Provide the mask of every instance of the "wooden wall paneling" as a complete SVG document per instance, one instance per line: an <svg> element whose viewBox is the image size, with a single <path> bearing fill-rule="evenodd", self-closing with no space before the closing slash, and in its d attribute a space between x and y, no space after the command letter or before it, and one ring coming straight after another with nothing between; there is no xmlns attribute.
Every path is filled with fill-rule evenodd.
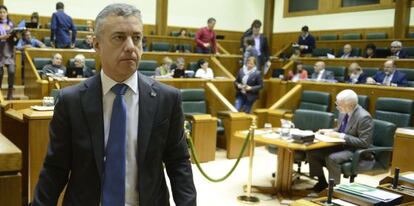
<svg viewBox="0 0 414 206"><path fill-rule="evenodd" d="M408 37L408 34L410 23L411 1L412 2L411 0L397 0L395 4L395 8L394 29L394 38L403 38Z"/></svg>
<svg viewBox="0 0 414 206"><path fill-rule="evenodd" d="M167 31L168 13L168 0L157 0L156 3L156 34L159 35L167 35Z"/></svg>
<svg viewBox="0 0 414 206"><path fill-rule="evenodd" d="M239 71L242 66L242 58L244 58L240 55L218 55L220 56L216 56L216 57L227 70L236 78Z"/></svg>
<svg viewBox="0 0 414 206"><path fill-rule="evenodd" d="M29 29L31 33L32 36L41 41L43 41L45 37L50 37L50 29ZM93 35L93 32L81 31L77 31L77 38L84 38L88 35Z"/></svg>
<svg viewBox="0 0 414 206"><path fill-rule="evenodd" d="M394 147L392 158L392 164L391 171L394 171L395 167L399 167L401 172L405 172L414 171L414 164L413 160L414 150L413 151L414 143L414 130L402 128L398 128L395 135L394 139L394 143L393 147Z"/></svg>
<svg viewBox="0 0 414 206"><path fill-rule="evenodd" d="M265 0L264 13L263 32L264 36L266 36L267 37L269 46L271 46L273 41L273 34L274 16L275 0Z"/></svg>
<svg viewBox="0 0 414 206"><path fill-rule="evenodd" d="M218 43L231 54L241 54L240 49L240 41L238 40L217 40Z"/></svg>

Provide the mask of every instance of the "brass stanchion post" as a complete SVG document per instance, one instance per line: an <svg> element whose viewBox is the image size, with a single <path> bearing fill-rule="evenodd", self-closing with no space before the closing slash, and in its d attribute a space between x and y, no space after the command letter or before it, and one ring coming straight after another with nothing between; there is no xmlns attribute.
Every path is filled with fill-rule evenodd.
<svg viewBox="0 0 414 206"><path fill-rule="evenodd" d="M255 145L254 136L255 130L257 127L256 122L256 118L253 118L251 127L250 128L250 136L247 138L250 138L250 145L249 168L248 180L247 187L246 195L242 195L237 198L240 202L248 204L256 204L260 202L259 198L258 198L255 196L251 195L252 179L253 160L254 154Z"/></svg>

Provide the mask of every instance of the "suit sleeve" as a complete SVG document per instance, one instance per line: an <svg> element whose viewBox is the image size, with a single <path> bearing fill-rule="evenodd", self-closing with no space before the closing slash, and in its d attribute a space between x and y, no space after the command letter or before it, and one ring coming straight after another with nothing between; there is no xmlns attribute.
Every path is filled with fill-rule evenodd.
<svg viewBox="0 0 414 206"><path fill-rule="evenodd" d="M403 87L408 86L408 81L405 74L403 73L401 73L401 76L400 81L399 81L397 86L399 86Z"/></svg>
<svg viewBox="0 0 414 206"><path fill-rule="evenodd" d="M253 93L257 93L262 89L263 85L263 81L262 77L260 73L257 73L257 76L255 84L252 87L251 85L251 90L248 92Z"/></svg>
<svg viewBox="0 0 414 206"><path fill-rule="evenodd" d="M76 26L74 24L72 19L70 20L71 24L71 28L72 34L71 43L74 44L76 43L77 31Z"/></svg>
<svg viewBox="0 0 414 206"><path fill-rule="evenodd" d="M345 139L347 145L353 146L359 148L368 148L371 144L372 143L373 127L374 127L372 118L370 116L366 115L360 121L359 120L357 124L358 130L357 128L358 133L358 137L353 136L348 134L346 134L344 139Z"/></svg>
<svg viewBox="0 0 414 206"><path fill-rule="evenodd" d="M51 26L50 28L51 32L50 40L53 44L55 41L55 34L57 27L57 18L55 13L53 13L51 20Z"/></svg>
<svg viewBox="0 0 414 206"><path fill-rule="evenodd" d="M70 169L71 155L71 135L70 126L68 125L69 119L62 94L59 94L59 96L49 128L50 139L46 157L44 161L43 167L40 173L38 182L35 188L32 206L45 206L56 205L60 194L67 182Z"/></svg>
<svg viewBox="0 0 414 206"><path fill-rule="evenodd" d="M266 37L263 36L262 54L263 54L265 62L269 61L269 58L270 54L268 42Z"/></svg>
<svg viewBox="0 0 414 206"><path fill-rule="evenodd" d="M168 137L166 150L163 157L167 173L169 177L174 201L177 206L196 206L196 190L194 185L193 180L192 170L190 162L190 157L188 150L187 141L184 134L183 127L184 116L181 107L181 98L180 94L176 91L175 99L174 108L171 115L170 122L169 136Z"/></svg>

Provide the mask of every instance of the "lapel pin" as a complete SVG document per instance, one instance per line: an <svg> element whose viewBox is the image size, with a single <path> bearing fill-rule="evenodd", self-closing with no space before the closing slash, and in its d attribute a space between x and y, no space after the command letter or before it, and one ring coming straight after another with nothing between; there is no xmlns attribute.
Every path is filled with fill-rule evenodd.
<svg viewBox="0 0 414 206"><path fill-rule="evenodd" d="M151 91L150 94L151 97L156 97L157 93L156 93L153 91Z"/></svg>

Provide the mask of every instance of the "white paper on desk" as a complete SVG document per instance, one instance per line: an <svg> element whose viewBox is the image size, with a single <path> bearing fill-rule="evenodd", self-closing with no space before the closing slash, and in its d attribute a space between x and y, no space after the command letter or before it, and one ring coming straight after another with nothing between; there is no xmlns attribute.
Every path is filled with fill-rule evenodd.
<svg viewBox="0 0 414 206"><path fill-rule="evenodd" d="M31 109L38 111L52 111L54 110L54 106L41 106L35 105L30 107L33 108Z"/></svg>
<svg viewBox="0 0 414 206"><path fill-rule="evenodd" d="M414 181L414 173L409 173L411 174L402 175L402 177L409 179Z"/></svg>
<svg viewBox="0 0 414 206"><path fill-rule="evenodd" d="M267 133L269 134L264 134L263 137L266 138L272 139L276 139L280 138L280 134L274 133Z"/></svg>
<svg viewBox="0 0 414 206"><path fill-rule="evenodd" d="M342 200L340 199L333 199L332 202L339 205L344 206L359 206Z"/></svg>
<svg viewBox="0 0 414 206"><path fill-rule="evenodd" d="M386 202L391 201L391 200L399 198L402 195L400 195L393 193L382 190L375 189L377 190L366 192L362 192L363 194L376 199L382 200Z"/></svg>
<svg viewBox="0 0 414 206"><path fill-rule="evenodd" d="M331 137L317 133L315 133L315 139L316 139L322 142L345 142L345 140L344 139Z"/></svg>
<svg viewBox="0 0 414 206"><path fill-rule="evenodd" d="M290 132L291 135L305 136L309 136L314 135L314 132L310 130L295 130L291 129Z"/></svg>
<svg viewBox="0 0 414 206"><path fill-rule="evenodd" d="M266 134L272 132L270 131L265 130L257 129L259 130L255 130L255 135L261 135ZM249 132L249 130L245 130L240 133L243 134L247 135Z"/></svg>

